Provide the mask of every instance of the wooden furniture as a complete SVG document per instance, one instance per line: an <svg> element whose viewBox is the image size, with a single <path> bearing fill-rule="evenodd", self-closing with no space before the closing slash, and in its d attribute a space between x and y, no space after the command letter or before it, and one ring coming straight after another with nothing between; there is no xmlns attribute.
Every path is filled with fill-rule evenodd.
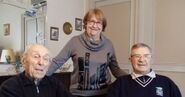
<svg viewBox="0 0 185 97"><path fill-rule="evenodd" d="M57 77L55 78L62 82L67 90L69 90L70 84L70 82L71 72L63 72L59 73L55 73L51 76Z"/></svg>

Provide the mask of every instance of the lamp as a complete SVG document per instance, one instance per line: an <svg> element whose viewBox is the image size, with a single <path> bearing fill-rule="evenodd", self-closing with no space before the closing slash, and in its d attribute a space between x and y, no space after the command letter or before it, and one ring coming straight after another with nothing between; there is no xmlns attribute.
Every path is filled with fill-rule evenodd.
<svg viewBox="0 0 185 97"><path fill-rule="evenodd" d="M1 55L0 63L1 62L6 63L11 63L15 62L15 55L12 49L3 49Z"/></svg>

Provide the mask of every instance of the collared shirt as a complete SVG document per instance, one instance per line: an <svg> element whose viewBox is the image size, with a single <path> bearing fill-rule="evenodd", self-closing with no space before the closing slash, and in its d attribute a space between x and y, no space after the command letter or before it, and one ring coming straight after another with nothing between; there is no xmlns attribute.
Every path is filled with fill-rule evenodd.
<svg viewBox="0 0 185 97"><path fill-rule="evenodd" d="M131 73L132 79L135 79L139 77L144 76L143 74L137 74L133 72ZM150 77L152 78L155 78L156 77L156 73L152 70L150 70L152 71L145 75Z"/></svg>

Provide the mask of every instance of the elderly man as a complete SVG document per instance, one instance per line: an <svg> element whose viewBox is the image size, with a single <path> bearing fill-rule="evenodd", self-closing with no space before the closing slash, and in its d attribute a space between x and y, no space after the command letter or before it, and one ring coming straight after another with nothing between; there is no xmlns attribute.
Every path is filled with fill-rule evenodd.
<svg viewBox="0 0 185 97"><path fill-rule="evenodd" d="M121 77L114 82L108 93L108 96L106 97L182 97L180 92L177 86L170 78L160 75L156 74L151 68L152 60L152 55L151 48L147 45L142 43L138 43L138 44L133 45L131 49L131 54L129 59L130 59L133 68L133 72L130 75L124 76Z"/></svg>
<svg viewBox="0 0 185 97"><path fill-rule="evenodd" d="M30 45L25 51L22 57L22 59L21 61L25 71L7 80L1 85L0 90L0 97L71 97L71 94L63 88L63 85L52 77L45 76L46 73L50 64L49 65L50 55L48 49L42 45L38 44L33 44L35 45Z"/></svg>

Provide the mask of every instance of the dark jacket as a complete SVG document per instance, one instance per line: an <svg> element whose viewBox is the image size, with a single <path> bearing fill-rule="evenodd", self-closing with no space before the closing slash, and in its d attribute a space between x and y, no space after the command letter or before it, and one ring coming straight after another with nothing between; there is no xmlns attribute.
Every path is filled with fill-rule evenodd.
<svg viewBox="0 0 185 97"><path fill-rule="evenodd" d="M35 85L34 81L25 76L25 74L24 72L20 74L7 80L1 85L0 90L0 97L72 97L72 96L64 87L62 83L57 80L53 77L50 77L46 76L42 79L38 85Z"/></svg>

